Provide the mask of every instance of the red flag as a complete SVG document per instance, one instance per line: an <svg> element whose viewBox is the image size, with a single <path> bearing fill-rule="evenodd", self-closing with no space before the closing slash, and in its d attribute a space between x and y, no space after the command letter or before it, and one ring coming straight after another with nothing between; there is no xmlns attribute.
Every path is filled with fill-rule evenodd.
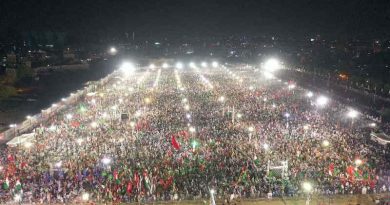
<svg viewBox="0 0 390 205"><path fill-rule="evenodd" d="M172 135L171 142L172 145L175 149L179 150L180 148L180 146L176 140L174 136L175 135Z"/></svg>
<svg viewBox="0 0 390 205"><path fill-rule="evenodd" d="M329 166L329 175L331 175L332 177L334 170L334 163L331 163Z"/></svg>
<svg viewBox="0 0 390 205"><path fill-rule="evenodd" d="M80 125L81 124L77 121L72 121L71 124L71 126L75 127L79 127Z"/></svg>
<svg viewBox="0 0 390 205"><path fill-rule="evenodd" d="M346 172L347 170L347 174L351 176L353 176L354 172L354 167L352 166L348 166Z"/></svg>
<svg viewBox="0 0 390 205"><path fill-rule="evenodd" d="M8 155L7 158L7 160L11 163L15 162L14 161L14 157L12 155Z"/></svg>
<svg viewBox="0 0 390 205"><path fill-rule="evenodd" d="M129 181L127 185L126 192L129 194L131 194L133 187L131 181Z"/></svg>
<svg viewBox="0 0 390 205"><path fill-rule="evenodd" d="M113 176L116 181L118 178L118 171L115 169L113 172Z"/></svg>
<svg viewBox="0 0 390 205"><path fill-rule="evenodd" d="M135 172L134 174L134 178L133 181L134 179L134 184L136 187L137 189L140 181L140 178L137 172Z"/></svg>

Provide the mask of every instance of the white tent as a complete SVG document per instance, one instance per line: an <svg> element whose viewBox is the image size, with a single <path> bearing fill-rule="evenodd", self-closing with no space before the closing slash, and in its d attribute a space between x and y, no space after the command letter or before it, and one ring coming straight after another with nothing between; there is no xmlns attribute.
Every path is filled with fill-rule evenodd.
<svg viewBox="0 0 390 205"><path fill-rule="evenodd" d="M13 147L17 146L18 145L27 143L31 143L33 142L35 137L35 133L28 133L26 134L25 134L18 136L14 138L8 142L7 143L8 146Z"/></svg>

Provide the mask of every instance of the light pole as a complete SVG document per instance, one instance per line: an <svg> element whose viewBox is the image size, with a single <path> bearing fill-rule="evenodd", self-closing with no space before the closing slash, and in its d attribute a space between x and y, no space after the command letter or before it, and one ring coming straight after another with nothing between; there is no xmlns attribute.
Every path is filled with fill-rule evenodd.
<svg viewBox="0 0 390 205"><path fill-rule="evenodd" d="M213 189L210 190L210 194L211 200L210 198L211 203L210 204L212 205L216 205L214 196L215 192L215 190Z"/></svg>
<svg viewBox="0 0 390 205"><path fill-rule="evenodd" d="M347 117L350 118L351 118L351 128L354 122L354 119L358 117L359 116L359 112L353 109L349 109L349 111L347 113Z"/></svg>
<svg viewBox="0 0 390 205"><path fill-rule="evenodd" d="M303 182L302 187L303 191L307 194L307 196L306 200L305 205L309 205L310 203L311 198L310 197L313 190L313 185L309 182Z"/></svg>
<svg viewBox="0 0 390 205"><path fill-rule="evenodd" d="M16 137L16 129L17 125L15 124L10 124L10 128L13 128L14 137Z"/></svg>

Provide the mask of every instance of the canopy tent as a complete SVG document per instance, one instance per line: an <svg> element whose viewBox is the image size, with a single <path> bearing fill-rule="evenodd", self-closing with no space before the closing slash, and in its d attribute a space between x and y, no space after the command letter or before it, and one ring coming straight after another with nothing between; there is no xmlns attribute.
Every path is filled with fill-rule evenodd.
<svg viewBox="0 0 390 205"><path fill-rule="evenodd" d="M14 138L8 142L7 141L7 146L14 147L18 145L28 143L28 142L31 143L34 141L35 134L33 133L28 133L26 134L25 134L18 136Z"/></svg>

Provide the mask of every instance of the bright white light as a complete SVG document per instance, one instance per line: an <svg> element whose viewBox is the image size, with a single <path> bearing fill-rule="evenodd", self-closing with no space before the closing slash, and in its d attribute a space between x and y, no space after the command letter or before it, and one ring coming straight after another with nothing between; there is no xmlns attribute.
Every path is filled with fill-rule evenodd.
<svg viewBox="0 0 390 205"><path fill-rule="evenodd" d="M60 162L55 163L55 167L58 168L60 168L62 165L62 161L58 161Z"/></svg>
<svg viewBox="0 0 390 205"><path fill-rule="evenodd" d="M288 84L288 89L290 89L290 90L295 88L297 86L294 84L290 84L289 86Z"/></svg>
<svg viewBox="0 0 390 205"><path fill-rule="evenodd" d="M190 106L189 105L185 105L184 107L187 112L190 108Z"/></svg>
<svg viewBox="0 0 390 205"><path fill-rule="evenodd" d="M350 109L347 114L348 117L353 119L354 118L358 117L359 113L359 112L353 109Z"/></svg>
<svg viewBox="0 0 390 205"><path fill-rule="evenodd" d="M242 118L242 114L240 113L238 113L237 116L237 118L240 118L238 119Z"/></svg>
<svg viewBox="0 0 390 205"><path fill-rule="evenodd" d="M269 149L269 145L266 143L264 143L263 146L264 149L267 150Z"/></svg>
<svg viewBox="0 0 390 205"><path fill-rule="evenodd" d="M176 63L176 68L179 69L183 69L184 66L183 63L179 62Z"/></svg>
<svg viewBox="0 0 390 205"><path fill-rule="evenodd" d="M186 114L186 118L189 119L191 118L191 115L190 114Z"/></svg>
<svg viewBox="0 0 390 205"><path fill-rule="evenodd" d="M55 131L56 130L56 126L55 125L51 125L49 128L50 131Z"/></svg>
<svg viewBox="0 0 390 205"><path fill-rule="evenodd" d="M253 128L252 126L248 128L248 130L249 132L253 132L254 130L254 126Z"/></svg>
<svg viewBox="0 0 390 205"><path fill-rule="evenodd" d="M109 51L111 55L112 54L116 54L117 53L117 49L115 47L111 47Z"/></svg>
<svg viewBox="0 0 390 205"><path fill-rule="evenodd" d="M265 62L263 66L264 70L268 71L269 72L273 72L281 68L280 62L276 59L272 58L270 59Z"/></svg>
<svg viewBox="0 0 390 205"><path fill-rule="evenodd" d="M136 116L137 118L141 116L142 114L141 110L137 110L135 114L135 118Z"/></svg>
<svg viewBox="0 0 390 205"><path fill-rule="evenodd" d="M169 66L169 64L167 63L163 63L162 67L164 68L168 68Z"/></svg>
<svg viewBox="0 0 390 205"><path fill-rule="evenodd" d="M308 130L310 127L311 126L307 124L303 126L304 131L305 130Z"/></svg>
<svg viewBox="0 0 390 205"><path fill-rule="evenodd" d="M131 120L130 125L132 128L135 126L135 122L133 121L132 122Z"/></svg>
<svg viewBox="0 0 390 205"><path fill-rule="evenodd" d="M82 138L79 138L75 141L80 145L84 140Z"/></svg>
<svg viewBox="0 0 390 205"><path fill-rule="evenodd" d="M225 101L225 97L224 96L220 96L222 97L218 97L220 98L218 99L220 102L224 102Z"/></svg>
<svg viewBox="0 0 390 205"><path fill-rule="evenodd" d="M307 92L306 96L309 98L313 97L314 93L313 95L313 92L309 91L310 92Z"/></svg>
<svg viewBox="0 0 390 205"><path fill-rule="evenodd" d="M31 142L27 142L23 145L27 148L33 147L32 146L33 144Z"/></svg>
<svg viewBox="0 0 390 205"><path fill-rule="evenodd" d="M154 64L150 64L149 67L150 69L154 69L156 66Z"/></svg>
<svg viewBox="0 0 390 205"><path fill-rule="evenodd" d="M313 188L312 184L309 182L303 182L302 187L305 192L311 192Z"/></svg>
<svg viewBox="0 0 390 205"><path fill-rule="evenodd" d="M111 161L111 159L106 157L105 156L102 160L102 163L106 165L110 163Z"/></svg>
<svg viewBox="0 0 390 205"><path fill-rule="evenodd" d="M215 194L215 190L213 189L211 189L210 192L212 195Z"/></svg>
<svg viewBox="0 0 390 205"><path fill-rule="evenodd" d="M21 202L22 199L21 194L15 194L14 197L14 201L17 202Z"/></svg>
<svg viewBox="0 0 390 205"><path fill-rule="evenodd" d="M290 114L289 113L285 113L284 117L285 116L287 118L291 117L290 116Z"/></svg>
<svg viewBox="0 0 390 205"><path fill-rule="evenodd" d="M376 127L376 123L370 123L369 126L372 127Z"/></svg>
<svg viewBox="0 0 390 205"><path fill-rule="evenodd" d="M197 130L193 127L190 127L189 130L192 134L193 133Z"/></svg>
<svg viewBox="0 0 390 205"><path fill-rule="evenodd" d="M81 198L82 198L83 201L88 201L89 199L89 194L87 193L83 193Z"/></svg>
<svg viewBox="0 0 390 205"><path fill-rule="evenodd" d="M319 96L316 101L316 105L322 107L324 107L329 101L329 99L327 97L323 96Z"/></svg>
<svg viewBox="0 0 390 205"><path fill-rule="evenodd" d="M91 125L92 128L96 128L98 125L98 123L96 122L92 122Z"/></svg>
<svg viewBox="0 0 390 205"><path fill-rule="evenodd" d="M205 68L206 66L207 68L207 63L205 62L203 62L202 61L201 66Z"/></svg>
<svg viewBox="0 0 390 205"><path fill-rule="evenodd" d="M359 166L364 162L360 159L356 159L355 161L355 165L358 166Z"/></svg>
<svg viewBox="0 0 390 205"><path fill-rule="evenodd" d="M28 116L27 114L26 119L31 119L32 118L29 114Z"/></svg>
<svg viewBox="0 0 390 205"><path fill-rule="evenodd" d="M330 144L331 143L327 140L324 140L322 143L323 147L328 147Z"/></svg>
<svg viewBox="0 0 390 205"><path fill-rule="evenodd" d="M212 63L212 67L215 68L217 68L219 65L217 61L213 61Z"/></svg>
<svg viewBox="0 0 390 205"><path fill-rule="evenodd" d="M272 73L268 72L263 72L265 78L268 79L274 79L275 77Z"/></svg>
<svg viewBox="0 0 390 205"><path fill-rule="evenodd" d="M188 100L189 99L185 98L183 99L182 100L183 104L184 103L188 102Z"/></svg>
<svg viewBox="0 0 390 205"><path fill-rule="evenodd" d="M191 68L195 68L196 66L194 62L190 62L189 65Z"/></svg>
<svg viewBox="0 0 390 205"><path fill-rule="evenodd" d="M120 69L124 74L128 76L129 75L133 72L135 68L133 64L129 62L124 62L120 67Z"/></svg>

